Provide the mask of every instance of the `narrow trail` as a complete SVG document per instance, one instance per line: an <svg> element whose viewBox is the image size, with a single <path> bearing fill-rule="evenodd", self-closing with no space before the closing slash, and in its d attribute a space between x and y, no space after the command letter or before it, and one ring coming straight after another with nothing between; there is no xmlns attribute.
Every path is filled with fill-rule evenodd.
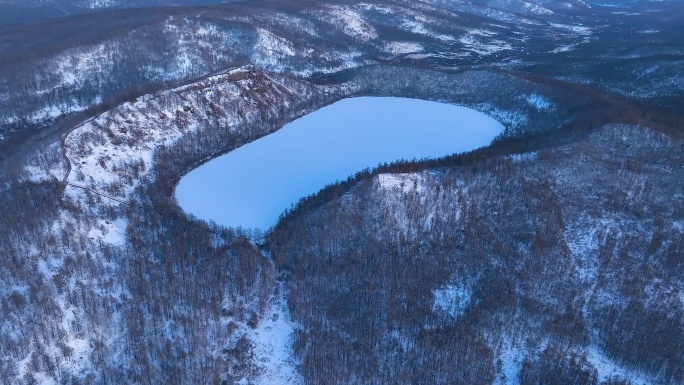
<svg viewBox="0 0 684 385"><path fill-rule="evenodd" d="M98 195L123 204L133 204L129 201L126 201L113 197L110 195L103 193L91 188L84 186L68 182L65 182L67 186L70 186L89 191L94 193Z"/></svg>
<svg viewBox="0 0 684 385"><path fill-rule="evenodd" d="M66 170L65 174L62 180L66 184L71 171L72 167L71 161L67 155L66 140L69 134L70 134L77 129L90 122L100 115L97 115L86 120L71 128L64 133L62 135L60 139L60 148L62 156L65 162Z"/></svg>

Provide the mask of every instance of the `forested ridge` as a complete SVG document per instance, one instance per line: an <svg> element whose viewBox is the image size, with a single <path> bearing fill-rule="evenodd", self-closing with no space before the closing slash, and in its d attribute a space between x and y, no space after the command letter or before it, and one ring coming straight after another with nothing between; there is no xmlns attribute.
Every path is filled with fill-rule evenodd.
<svg viewBox="0 0 684 385"><path fill-rule="evenodd" d="M627 372L664 374L645 377L647 383L677 383L681 381L682 307L678 294L653 291L653 286L680 288L682 239L677 219L682 214L682 202L669 197L681 195L682 184L668 180L659 189L653 166L664 174L681 173L681 142L672 142L667 137L630 126L608 126L595 131L588 138L560 147L504 156L467 157L457 165L424 169L406 164L394 166L393 172L362 173L344 193L330 195L309 209L308 201L283 220L267 240L283 280L292 287L289 298L295 320L308 326L294 344L304 359L303 367L310 379L334 378L337 383L421 382L421 368L435 363L434 378L425 382L488 383L502 375L502 366L513 365L521 383L597 383L608 379L599 364L605 355ZM339 360L349 363L344 367L325 364ZM327 341L323 348L312 341Z"/></svg>

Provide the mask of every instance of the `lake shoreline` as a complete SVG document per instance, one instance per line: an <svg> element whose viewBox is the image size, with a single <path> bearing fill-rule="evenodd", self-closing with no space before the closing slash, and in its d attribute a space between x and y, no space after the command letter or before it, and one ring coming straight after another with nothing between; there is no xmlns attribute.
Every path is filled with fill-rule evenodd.
<svg viewBox="0 0 684 385"><path fill-rule="evenodd" d="M361 170L400 160L436 158L469 151L489 145L503 130L503 125L487 115L468 108L424 100L392 97L356 97L341 100L297 119L273 133L209 161L185 175L177 185L175 195L180 206L186 211L203 220L211 220L228 227L255 228L265 230L276 224L280 214L303 198L315 193L327 185L345 179Z"/></svg>

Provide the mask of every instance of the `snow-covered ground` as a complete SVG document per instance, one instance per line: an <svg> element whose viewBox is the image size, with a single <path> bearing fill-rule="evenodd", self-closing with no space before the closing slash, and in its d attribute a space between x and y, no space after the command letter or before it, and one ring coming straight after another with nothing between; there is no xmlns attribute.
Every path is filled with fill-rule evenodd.
<svg viewBox="0 0 684 385"><path fill-rule="evenodd" d="M127 202L136 186L143 182L155 166L155 152L161 145L171 145L181 138L208 126L210 122L225 128L227 133L247 126L258 118L256 105L287 106L320 91L301 82L256 71L253 67L243 67L213 76L194 84L140 97L84 122L68 134L64 140L66 156L71 166L69 174L58 139L35 157L28 158L21 173L22 178L36 182L56 182L65 178L69 185L61 198L70 209L58 210L55 218L46 224L43 234L51 244L49 252L39 252L35 245L20 242L16 245L23 253L24 262L32 267L51 291L50 306L58 322L50 327L51 333L59 332L59 338L46 338L40 345L24 349L15 365L17 378L30 375L41 384L56 384L68 376L79 378L97 372L98 349L103 346L114 355L124 354L119 350L126 323L117 310L108 315L101 324L85 325L87 311L121 308L131 296L124 283L115 284L121 265L110 257L111 251L129 247L129 217L122 213L120 201ZM253 343L260 384L298 383L299 378L290 354L292 328L284 301L280 296L267 307L267 314L253 330L242 324L243 335L248 332ZM62 377L35 365L37 354L47 354L60 368ZM16 316L2 323L3 332L18 341L23 337ZM18 302L29 295L29 288L18 280L14 288ZM102 306L84 302L88 299L103 302ZM84 187L101 195L96 196L77 186ZM71 267L74 263L81 264L77 270ZM62 239L74 244L60 244ZM266 107L260 113L269 113Z"/></svg>
<svg viewBox="0 0 684 385"><path fill-rule="evenodd" d="M317 16L324 20L328 20L332 25L340 25L343 32L348 35L363 41L369 41L377 38L378 34L375 28L358 12L348 7L340 6L329 6L325 11L316 13Z"/></svg>
<svg viewBox="0 0 684 385"><path fill-rule="evenodd" d="M465 310L470 303L473 290L468 287L459 285L449 284L433 291L434 298L433 311L440 312L445 314L454 319L458 318Z"/></svg>
<svg viewBox="0 0 684 385"><path fill-rule="evenodd" d="M620 365L613 360L609 358L599 349L592 346L587 350L587 360L598 370L598 381L605 381L614 378L623 380L627 379L634 385L647 385L655 383L653 378L638 371L633 370Z"/></svg>
<svg viewBox="0 0 684 385"><path fill-rule="evenodd" d="M385 45L385 50L393 54L405 54L419 52L423 50L423 46L417 43L411 42L390 42Z"/></svg>
<svg viewBox="0 0 684 385"><path fill-rule="evenodd" d="M72 131L65 140L66 154L71 162L71 171L66 180L73 185L88 187L118 198L127 198L153 166L153 157L155 149L163 145L170 145L183 136L202 128L208 121L214 121L228 131L233 130L240 124L256 116L255 100L245 95L244 90L259 86L248 76L249 69L239 68L209 78L199 83L145 96L129 102L86 122ZM273 87L270 92L281 92L273 79L267 78L268 85ZM68 188L69 193L79 195L83 193L79 188ZM298 85L304 93L313 91L302 85ZM270 93L259 95L251 94L252 97L269 97ZM240 105L242 109L230 107Z"/></svg>
<svg viewBox="0 0 684 385"><path fill-rule="evenodd" d="M499 359L501 363L501 375L495 382L496 385L519 385L519 375L523 362L528 354L527 351L516 346L508 340L505 340L500 350Z"/></svg>
<svg viewBox="0 0 684 385"><path fill-rule="evenodd" d="M526 97L527 102L536 109L539 110L545 110L551 108L552 108L552 102L543 96L535 93L536 94L531 94L527 96Z"/></svg>
<svg viewBox="0 0 684 385"><path fill-rule="evenodd" d="M296 385L303 384L303 379L297 369L297 364L293 352L293 343L296 326L291 319L285 296L283 286L281 285L276 296L272 298L267 311L257 326L247 332L248 339L252 342L253 346L254 361L259 373L255 381L256 385L278 385L285 384Z"/></svg>

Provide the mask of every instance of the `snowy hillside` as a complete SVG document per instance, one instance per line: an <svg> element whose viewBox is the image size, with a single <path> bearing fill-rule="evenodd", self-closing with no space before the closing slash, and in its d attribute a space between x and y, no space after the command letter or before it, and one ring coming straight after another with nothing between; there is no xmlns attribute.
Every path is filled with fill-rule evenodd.
<svg viewBox="0 0 684 385"><path fill-rule="evenodd" d="M0 384L366 384L405 383L638 385L684 383L684 170L682 98L683 11L676 2L572 0L399 1L259 1L193 6L128 9L141 1L55 1L20 2L25 6L56 6L68 17L34 19L0 27ZM194 218L178 208L173 191L182 176L205 162L273 132L300 116L351 96L393 96L425 99L474 108L504 123L505 129L489 148L443 159L396 163L361 172L304 199L281 217L273 232L226 228ZM16 0L0 1L1 10L19 6ZM0 22L16 14L4 12Z"/></svg>
<svg viewBox="0 0 684 385"><path fill-rule="evenodd" d="M684 312L681 253L684 247L680 223L684 211L683 154L680 141L641 127L614 125L601 128L572 144L505 156L460 157L463 161L418 172L405 171L420 165L397 165L392 173L378 172L358 179L347 192L319 202L315 198L294 211L268 239L268 244L286 279L293 318L305 331L295 341L295 352L302 361L301 371L309 384L334 378L336 383L387 383L397 380L413 382L430 372L431 383L468 383L677 384L684 379L682 347L684 343ZM322 365L331 361L344 361L346 365ZM307 341L318 341L313 349Z"/></svg>
<svg viewBox="0 0 684 385"><path fill-rule="evenodd" d="M177 259L170 253L159 254L145 248L155 245L141 239L155 233L158 240L164 237L161 223L150 222L145 209L150 196L140 193L141 182L153 183L160 148L178 146L179 139L204 142L196 159L186 154L185 161L195 164L214 151L225 149L227 139L235 146L279 128L278 121L292 119L318 103L324 103L331 98L310 85L244 67L210 77L200 83L156 93L122 105L76 127L52 151L58 154L33 161L23 170L24 179L37 184L35 189L13 191L2 203L10 203L14 209L4 206L8 221L16 219L22 225L2 230L3 257L9 262L0 271L1 282L11 284L2 291L5 315L1 324L3 352L14 358L2 367L2 378L10 383L119 383L144 379L163 367L170 377L188 383L197 382L203 366L222 368L210 376L258 378L275 375L263 372L261 362L253 362L254 367L244 368L245 358L227 359L243 348L260 352L262 342L272 349L287 348L286 341L274 348L268 336L272 327L287 328L287 324L268 325L258 321L265 313L288 311L270 308L279 304L277 294L272 292L273 266L252 247L230 231L192 222L176 215L179 226L189 226L197 243L190 250L176 244ZM217 284L188 289L192 282L208 282L200 274L223 271L209 280ZM169 373L167 359L181 355L189 358L177 362ZM162 291L153 288L159 280L169 280ZM246 264L255 264L251 279ZM224 259L238 251L237 261ZM195 258L204 259L203 266L195 266ZM35 204L49 208L34 212ZM261 329L251 330L257 321ZM206 296L209 302L197 300Z"/></svg>
<svg viewBox="0 0 684 385"><path fill-rule="evenodd" d="M326 74L370 64L398 61L420 64L461 67L474 64L495 64L508 67L522 64L541 48L547 55L569 51L595 40L602 27L591 18L574 14L563 7L552 13L531 11L523 7L512 13L502 11L496 2L476 6L465 2L432 3L413 3L383 1L372 4L351 2L338 4L328 3L305 8L272 8L266 5L242 5L233 13L230 6L217 7L208 13L201 8L189 8L181 13L171 8L154 9L142 15L129 11L118 11L114 19L102 14L89 15L74 22L99 25L99 34L83 37L79 28L60 37L59 49L42 50L22 44L22 39L8 39L2 50L14 57L12 65L0 66L0 99L6 101L0 109L0 134L8 136L15 130L48 126L60 116L111 103L117 104L131 97L172 84L180 84L226 68L249 63L266 70L303 76ZM40 34L40 28L51 30L58 27L62 21L54 21L26 34ZM511 10L518 5L509 3Z"/></svg>

